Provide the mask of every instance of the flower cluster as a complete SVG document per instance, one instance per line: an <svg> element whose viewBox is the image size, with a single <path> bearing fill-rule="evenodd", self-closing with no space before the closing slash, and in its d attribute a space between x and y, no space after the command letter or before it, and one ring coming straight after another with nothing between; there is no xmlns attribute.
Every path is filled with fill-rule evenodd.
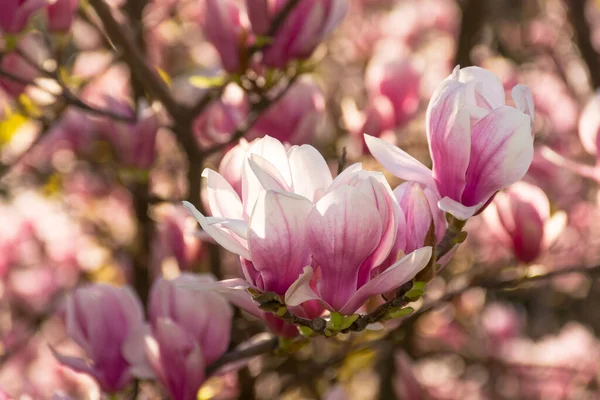
<svg viewBox="0 0 600 400"><path fill-rule="evenodd" d="M205 216L189 203L184 204L198 220L203 230L225 248L240 256L245 280L227 281L224 286L254 293L272 292L298 316L311 319L326 310L348 316L360 310L369 298L394 291L411 280L431 262L433 245L442 239L446 230L445 211L461 222L483 209L497 191L521 179L531 164L533 153L532 123L533 107L530 92L523 86L514 87L513 94L518 109L504 105L504 91L497 78L489 72L477 67L457 69L442 83L434 95L428 108L427 129L433 164L432 171L401 150L383 140L368 136L366 144L380 162L398 176L412 181L401 185L393 192L382 173L364 170L360 163L350 166L333 179L328 164L316 149L309 145L286 147L276 139L266 136L246 147L240 164L241 195L224 176L210 169L202 172L207 181L208 205L213 216ZM436 241L427 241L430 228Z"/></svg>

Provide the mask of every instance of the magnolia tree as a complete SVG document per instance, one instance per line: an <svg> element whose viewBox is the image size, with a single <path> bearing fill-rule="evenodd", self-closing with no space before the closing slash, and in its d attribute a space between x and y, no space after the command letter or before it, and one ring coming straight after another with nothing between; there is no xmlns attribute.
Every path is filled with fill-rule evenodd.
<svg viewBox="0 0 600 400"><path fill-rule="evenodd" d="M590 399L599 397L600 321L596 316L600 293L595 277L600 271L600 217L598 147L600 123L600 58L600 6L594 1L359 0L1 0L0 15L0 399L374 399Z"/></svg>

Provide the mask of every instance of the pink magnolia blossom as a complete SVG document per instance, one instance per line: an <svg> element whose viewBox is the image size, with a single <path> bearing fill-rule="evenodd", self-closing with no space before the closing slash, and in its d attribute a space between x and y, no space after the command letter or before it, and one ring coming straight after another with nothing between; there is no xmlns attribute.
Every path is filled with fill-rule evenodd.
<svg viewBox="0 0 600 400"><path fill-rule="evenodd" d="M231 328L232 310L226 300L216 292L191 290L182 286L215 282L211 275L200 275L184 274L173 280L158 279L154 284L149 298L149 318L152 329L152 336L147 336L146 345L149 360L160 381L167 389L174 400L194 400L199 389L205 379L205 368L220 357L228 348Z"/></svg>
<svg viewBox="0 0 600 400"><path fill-rule="evenodd" d="M387 98L393 107L395 122L395 126L403 126L414 116L418 109L420 100L420 74L407 58L395 56L390 56L389 51L396 51L392 48L386 48L372 59L366 71L366 85L370 98L376 98L380 96Z"/></svg>
<svg viewBox="0 0 600 400"><path fill-rule="evenodd" d="M39 76L39 72L27 59L23 57L16 51L11 51L2 57L0 65L0 69L12 75L14 77L0 77L0 86L11 96L16 97L23 93L30 83ZM48 55L48 51L44 47L42 40L38 35L32 34L28 34L20 39L17 46L20 51L27 55L27 58L41 66Z"/></svg>
<svg viewBox="0 0 600 400"><path fill-rule="evenodd" d="M103 390L110 393L121 390L136 377L151 377L144 354L144 335L145 329L142 305L133 290L128 287L117 287L105 284L93 284L77 288L67 300L66 307L66 317L67 333L86 353L88 360L55 353L56 358L64 365L78 372L85 373L95 378Z"/></svg>
<svg viewBox="0 0 600 400"><path fill-rule="evenodd" d="M202 24L206 37L216 48L221 58L223 68L230 73L241 72L242 64L242 55L246 44L245 40L247 36L246 27L248 24L246 15L241 12L238 6L234 1L228 0L206 0L206 8L203 13Z"/></svg>
<svg viewBox="0 0 600 400"><path fill-rule="evenodd" d="M431 225L433 222L437 243L443 238L446 230L446 222L444 214L437 206L439 199L438 195L432 188L424 186L415 182L406 182L395 189L394 194L402 211L406 219L405 230L404 234L398 234L399 238L403 240L403 245L398 247L407 254L424 246L425 240Z"/></svg>
<svg viewBox="0 0 600 400"><path fill-rule="evenodd" d="M373 156L393 174L403 179L416 181L436 189L441 198L438 207L459 219L466 220L484 207L495 193L517 181L525 175L533 159L533 147L532 126L534 110L533 102L529 89L522 85L515 86L511 92L518 108L506 106L502 84L496 76L488 71L477 67L469 67L461 70L457 67L451 76L441 83L428 106L426 122L427 134L433 164L432 171L402 150L384 141L367 135L366 142Z"/></svg>
<svg viewBox="0 0 600 400"><path fill-rule="evenodd" d="M246 159L247 153L252 146L243 137L239 142L239 143L230 149L224 156L219 165L218 172L232 187L240 197L242 193L242 169Z"/></svg>
<svg viewBox="0 0 600 400"><path fill-rule="evenodd" d="M244 120L247 110L246 99L242 90L236 85L232 85L227 86L223 95L220 99L214 102L202 113L193 121L192 126L193 132L201 147L208 147L217 143L223 143L229 141L239 124Z"/></svg>
<svg viewBox="0 0 600 400"><path fill-rule="evenodd" d="M179 270L189 270L202 258L204 246L200 238L192 234L189 223L196 224L186 211L182 207L168 206L161 210L162 217L156 228L156 232L152 248L152 260L155 270L159 271L166 261L174 260L179 268Z"/></svg>
<svg viewBox="0 0 600 400"><path fill-rule="evenodd" d="M260 137L267 135L291 144L303 144L311 141L324 114L325 100L321 89L310 79L303 79L292 86L287 93L258 119L252 130L252 136Z"/></svg>
<svg viewBox="0 0 600 400"><path fill-rule="evenodd" d="M135 123L120 122L115 120L109 119L104 120L101 126L101 132L108 140L113 145L116 152L122 165L134 168L146 169L151 167L154 163L156 156L156 137L158 129L158 119L156 113L149 107L143 105L139 108L137 119ZM113 98L107 98L105 102L110 110L119 115L134 118L135 114L131 107L124 102Z"/></svg>
<svg viewBox="0 0 600 400"><path fill-rule="evenodd" d="M273 40L264 51L264 57L263 61L267 66L282 68L291 60L308 58L319 44L331 33L346 15L348 8L348 0L303 0L296 5L278 30ZM258 35L267 35L271 29L275 16L286 6L287 0L245 0L253 32Z"/></svg>
<svg viewBox="0 0 600 400"><path fill-rule="evenodd" d="M59 32L63 33L68 32L72 25L79 2L79 0L50 0L48 5L46 8L46 13L48 29L53 32Z"/></svg>
<svg viewBox="0 0 600 400"><path fill-rule="evenodd" d="M18 34L26 27L30 17L36 11L42 8L46 5L47 0L3 0L0 5L0 32L7 34Z"/></svg>
<svg viewBox="0 0 600 400"><path fill-rule="evenodd" d="M222 176L211 170L205 170L203 176L207 178L209 203L214 217L205 217L190 204L185 203L205 231L224 247L241 256L246 288L248 284L263 291L271 291L283 296L289 306L298 306L310 300L316 300L328 309L352 314L371 296L392 290L414 277L427 263L431 254L431 248L423 248L402 259L377 276L374 271L388 256L395 244L399 221L399 209L388 184L382 174L363 170L360 164L352 165L334 180L324 158L311 145L293 146L287 152L281 142L267 136L253 145L243 168L242 200ZM315 270L319 271L311 288L311 281Z"/></svg>
<svg viewBox="0 0 600 400"><path fill-rule="evenodd" d="M482 215L486 221L487 225L502 244L511 249L515 257L522 262L529 263L536 259L553 244L565 227L567 218L565 212L559 212L551 216L550 211L550 203L545 193L539 187L523 182L518 182L503 192L498 193L491 204Z"/></svg>

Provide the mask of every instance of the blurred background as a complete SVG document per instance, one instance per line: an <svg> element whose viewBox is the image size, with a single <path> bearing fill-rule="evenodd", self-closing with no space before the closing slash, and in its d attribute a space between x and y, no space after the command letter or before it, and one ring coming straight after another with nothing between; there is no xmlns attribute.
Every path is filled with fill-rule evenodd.
<svg viewBox="0 0 600 400"><path fill-rule="evenodd" d="M210 14L203 0L94 0L69 3L70 17L53 21L51 11L31 13L25 30L1 33L0 74L0 374L0 399L96 399L102 396L94 380L58 364L49 347L80 356L84 352L66 334L63 298L76 287L93 281L132 285L144 305L155 277L175 277L182 272L211 273L220 279L240 276L239 259L212 243L180 204L184 199L206 209L201 174L203 167L215 168L240 192L240 166L249 142L266 134L291 144L311 143L326 156L334 172L339 164L362 161L367 169L382 170L365 148L363 132L393 142L427 165L431 165L424 128L425 110L433 91L457 64L486 67L499 77L508 93L517 82L528 85L534 95L535 111L535 159L525 179L498 196L483 214L467 223L468 237L447 267L430 284L422 302L436 307L387 326L390 335L371 330L358 337L318 338L296 350L257 358L204 383L197 399L219 398L266 399L600 399L600 287L594 277L600 270L600 169L597 165L600 106L600 1L590 0L348 0L349 10L343 21L302 62L269 71L253 68L243 74L232 73L211 37ZM263 324L235 311L230 349L266 331ZM160 387L148 381L116 398L167 398ZM97 3L112 11L113 23L127 27L135 53L125 46ZM506 288L486 283L548 274L552 277ZM135 68L135 55L141 55L142 65ZM390 174L392 188L401 182ZM231 2L243 10L246 2ZM148 78L148 67L157 72Z"/></svg>

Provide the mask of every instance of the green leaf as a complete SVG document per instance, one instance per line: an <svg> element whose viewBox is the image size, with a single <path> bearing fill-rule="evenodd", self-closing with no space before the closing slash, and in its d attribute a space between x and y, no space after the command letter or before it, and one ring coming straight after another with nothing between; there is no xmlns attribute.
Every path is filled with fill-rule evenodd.
<svg viewBox="0 0 600 400"><path fill-rule="evenodd" d="M350 327L359 317L359 315L357 314L353 314L349 316L346 316L343 321L341 326L341 330L344 330Z"/></svg>
<svg viewBox="0 0 600 400"><path fill-rule="evenodd" d="M315 332L310 328L305 326L298 326L298 328L301 334L306 337L310 337L314 336Z"/></svg>
<svg viewBox="0 0 600 400"><path fill-rule="evenodd" d="M392 309L388 311L383 319L385 321L405 316L410 314L415 310L411 307L407 307L403 308L398 308Z"/></svg>
<svg viewBox="0 0 600 400"><path fill-rule="evenodd" d="M405 298L406 297L413 301L418 299L423 296L423 295L425 291L425 282L419 281L415 281L412 288L405 294Z"/></svg>
<svg viewBox="0 0 600 400"><path fill-rule="evenodd" d="M340 313L333 311L330 315L330 319L332 327L336 330L340 330L341 327L344 320L344 318Z"/></svg>

